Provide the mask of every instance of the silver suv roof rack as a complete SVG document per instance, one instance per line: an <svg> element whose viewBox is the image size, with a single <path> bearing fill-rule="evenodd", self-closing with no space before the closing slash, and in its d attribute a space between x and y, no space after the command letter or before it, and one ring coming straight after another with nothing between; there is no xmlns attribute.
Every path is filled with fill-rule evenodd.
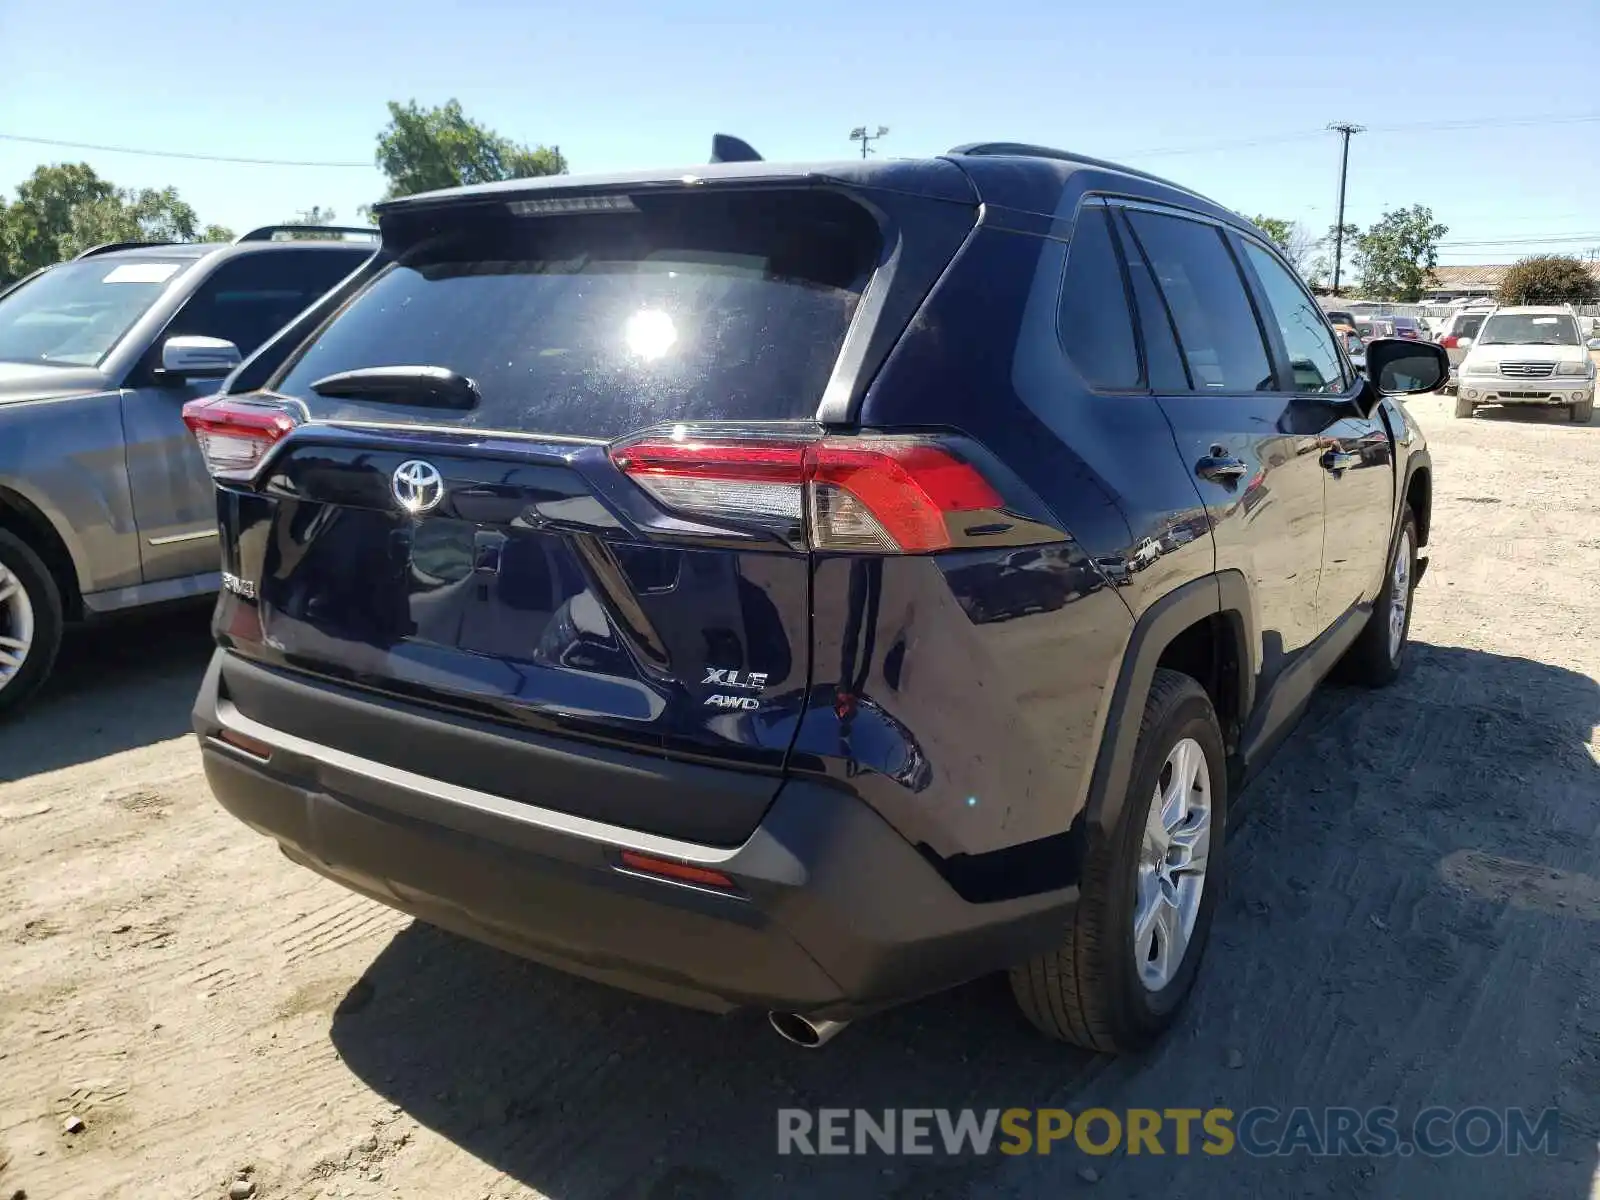
<svg viewBox="0 0 1600 1200"><path fill-rule="evenodd" d="M179 244L168 241L144 241L136 240L103 243L86 249L75 256L74 261L98 255L125 249L172 245Z"/></svg>

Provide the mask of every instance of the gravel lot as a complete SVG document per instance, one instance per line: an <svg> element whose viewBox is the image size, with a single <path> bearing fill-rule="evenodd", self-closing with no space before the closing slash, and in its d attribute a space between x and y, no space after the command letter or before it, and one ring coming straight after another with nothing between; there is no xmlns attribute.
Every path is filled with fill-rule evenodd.
<svg viewBox="0 0 1600 1200"><path fill-rule="evenodd" d="M62 677L27 716L0 729L0 1199L219 1197L243 1174L260 1196L547 1197L657 1200L741 1196L1200 1196L1593 1197L1600 1130L1600 747L1600 431L1537 414L1490 414L1458 422L1431 396L1412 405L1432 438L1437 474L1432 565L1419 593L1410 674L1383 694L1325 688L1267 775L1247 792L1250 815L1234 843L1231 884L1194 1003L1171 1039L1141 1060L1104 1060L1037 1040L994 979L860 1023L818 1054L787 1047L754 1015L723 1020L631 999L439 934L295 868L211 803L187 729L189 704L207 653L203 614L189 611L74 638ZM1560 1106L1560 1153L1532 1158L1111 1157L1092 1161L1072 1151L1013 1159L779 1159L773 1111L781 1106L1206 1107L1251 1105Z"/></svg>

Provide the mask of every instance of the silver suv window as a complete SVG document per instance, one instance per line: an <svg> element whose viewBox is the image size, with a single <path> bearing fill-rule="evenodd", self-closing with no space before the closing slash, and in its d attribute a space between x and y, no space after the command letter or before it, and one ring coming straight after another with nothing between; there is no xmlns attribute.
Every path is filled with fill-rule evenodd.
<svg viewBox="0 0 1600 1200"><path fill-rule="evenodd" d="M1478 343L1484 345L1543 345L1576 346L1581 344L1577 326L1570 316L1559 314L1494 314L1485 323Z"/></svg>

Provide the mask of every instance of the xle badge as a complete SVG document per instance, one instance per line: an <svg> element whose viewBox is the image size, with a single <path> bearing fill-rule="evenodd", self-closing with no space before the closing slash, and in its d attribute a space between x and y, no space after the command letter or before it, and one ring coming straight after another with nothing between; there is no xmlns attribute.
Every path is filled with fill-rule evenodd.
<svg viewBox="0 0 1600 1200"><path fill-rule="evenodd" d="M701 686L714 685L721 688L736 689L759 693L766 686L768 675L763 672L741 672L736 669L723 669L708 667ZM760 702L752 696L733 695L719 692L708 697L703 706L732 710L754 711L760 707Z"/></svg>

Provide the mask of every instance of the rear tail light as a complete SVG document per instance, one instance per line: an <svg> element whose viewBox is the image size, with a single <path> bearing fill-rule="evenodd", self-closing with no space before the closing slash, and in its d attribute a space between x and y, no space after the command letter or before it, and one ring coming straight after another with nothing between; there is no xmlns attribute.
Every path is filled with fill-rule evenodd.
<svg viewBox="0 0 1600 1200"><path fill-rule="evenodd" d="M667 507L711 519L802 526L812 549L888 553L943 551L956 543L948 520L960 514L1003 510L1005 500L975 467L944 447L924 439L829 437L805 441L705 440L649 437L613 449L611 456L617 467Z"/></svg>
<svg viewBox="0 0 1600 1200"><path fill-rule="evenodd" d="M1458 339L1456 335L1451 334L1443 336L1440 340L1439 344L1442 348L1449 349L1458 348Z"/></svg>
<svg viewBox="0 0 1600 1200"><path fill-rule="evenodd" d="M214 478L242 480L251 477L272 446L285 437L300 423L296 413L275 404L238 397L212 397L190 401L183 406L183 420L195 437L208 469Z"/></svg>

